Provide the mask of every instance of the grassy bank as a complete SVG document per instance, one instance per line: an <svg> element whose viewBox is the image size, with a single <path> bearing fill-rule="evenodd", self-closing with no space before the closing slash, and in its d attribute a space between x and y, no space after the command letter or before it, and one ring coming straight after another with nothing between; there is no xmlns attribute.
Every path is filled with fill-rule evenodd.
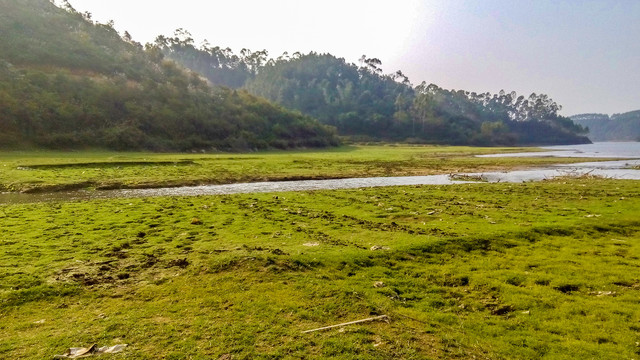
<svg viewBox="0 0 640 360"><path fill-rule="evenodd" d="M0 191L50 191L85 188L132 188L281 180L413 175L425 175L474 171L502 170L530 166L540 166L556 163L578 162L585 159L537 158L475 158L474 155L491 153L532 151L530 148L488 148L421 146L352 146L332 150L316 151L239 154L175 154L84 152L0 152Z"/></svg>
<svg viewBox="0 0 640 360"><path fill-rule="evenodd" d="M640 189L638 182L595 179L565 179L535 183L399 187L336 191L177 198L155 198L0 206L0 359L46 359L73 346L131 344L124 352L109 358L155 359L352 358L372 359L537 358L637 358L640 353L640 277L638 273L640 250ZM388 320L305 334L301 331L378 315L389 315Z"/></svg>

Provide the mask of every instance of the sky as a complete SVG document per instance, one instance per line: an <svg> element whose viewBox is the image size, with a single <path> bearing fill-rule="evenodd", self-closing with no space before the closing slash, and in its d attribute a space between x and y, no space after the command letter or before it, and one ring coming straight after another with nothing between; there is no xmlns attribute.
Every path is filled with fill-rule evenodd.
<svg viewBox="0 0 640 360"><path fill-rule="evenodd" d="M153 0L68 0L78 12L91 12L94 20L104 23L112 19L118 32L128 31L137 42L152 42L157 35L172 35L175 29L184 28L190 32L198 45L206 39L213 46L229 47L237 53L243 48L268 51L270 56L277 57L286 51L329 53L355 63L363 55L380 59L387 74L401 69L415 85L425 82L449 89L496 93L502 89L527 96L533 92L547 94L563 107L562 114L567 116L583 113L620 113L640 109L640 0L320 0Z"/></svg>

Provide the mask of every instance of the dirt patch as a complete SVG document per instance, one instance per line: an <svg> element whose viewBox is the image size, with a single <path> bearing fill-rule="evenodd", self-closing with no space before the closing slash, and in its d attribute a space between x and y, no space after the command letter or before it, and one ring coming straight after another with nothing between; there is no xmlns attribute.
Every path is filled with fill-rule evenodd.
<svg viewBox="0 0 640 360"><path fill-rule="evenodd" d="M187 268L190 264L187 258L181 258L168 260L159 258L153 255L145 254L141 256L129 256L127 252L120 250L110 254L112 258L107 260L93 261L77 261L72 265L66 267L56 272L52 278L52 282L57 282L76 283L85 286L105 286L120 285L138 281L151 272L177 267L181 269Z"/></svg>
<svg viewBox="0 0 640 360"><path fill-rule="evenodd" d="M186 258L181 258L183 259L175 259L168 262L168 267L178 267L183 269L187 267L190 263L189 262Z"/></svg>

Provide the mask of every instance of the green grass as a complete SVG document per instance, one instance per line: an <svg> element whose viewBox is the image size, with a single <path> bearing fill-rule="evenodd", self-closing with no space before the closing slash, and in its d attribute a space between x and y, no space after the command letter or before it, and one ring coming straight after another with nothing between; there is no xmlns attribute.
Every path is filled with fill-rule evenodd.
<svg viewBox="0 0 640 360"><path fill-rule="evenodd" d="M230 183L258 181L386 176L425 175L477 171L489 171L583 161L585 159L539 158L477 158L473 155L493 153L533 151L531 148L487 148L428 146L400 146L356 146L320 151L280 152L244 154L172 154L85 152L0 152L0 191L50 191L85 188L131 188Z"/></svg>
<svg viewBox="0 0 640 360"><path fill-rule="evenodd" d="M640 356L640 218L640 188L638 182L583 178L520 184L470 184L248 195L129 199L0 206L0 359L48 359L72 346L131 344L123 353L109 357L115 359L217 359L229 353L235 359L275 358L418 359L484 358L489 359L631 359ZM374 322L306 334L301 331L384 314L390 316L390 322Z"/></svg>

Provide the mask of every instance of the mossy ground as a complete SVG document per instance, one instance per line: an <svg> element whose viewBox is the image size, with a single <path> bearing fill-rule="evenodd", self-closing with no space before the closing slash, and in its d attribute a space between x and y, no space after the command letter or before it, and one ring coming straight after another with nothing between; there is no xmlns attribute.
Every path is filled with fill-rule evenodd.
<svg viewBox="0 0 640 360"><path fill-rule="evenodd" d="M0 359L44 359L73 346L131 344L124 352L109 358L162 359L272 358L449 359L455 358L566 359L631 359L640 356L640 187L637 182L602 179L566 179L533 183L395 187L352 190L175 198L149 198L0 206ZM390 322L374 322L306 334L301 331L382 314L390 316Z"/></svg>
<svg viewBox="0 0 640 360"><path fill-rule="evenodd" d="M477 158L473 155L493 153L531 151L531 148L486 148L431 146L399 146L352 146L320 151L279 152L242 154L168 154L89 152L0 152L0 191L49 191L85 188L135 188L280 180L310 179L445 174L450 173L504 170L529 166L541 166L557 163L579 162L585 159L539 158Z"/></svg>

